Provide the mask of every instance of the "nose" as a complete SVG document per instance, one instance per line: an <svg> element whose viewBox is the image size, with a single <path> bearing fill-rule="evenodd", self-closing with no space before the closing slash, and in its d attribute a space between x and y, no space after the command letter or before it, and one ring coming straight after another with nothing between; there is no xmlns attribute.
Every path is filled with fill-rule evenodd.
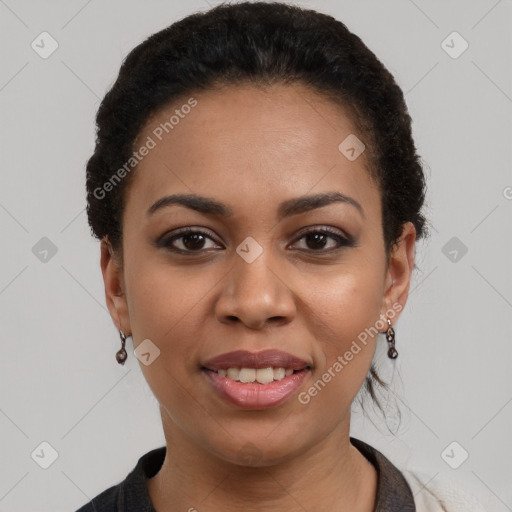
<svg viewBox="0 0 512 512"><path fill-rule="evenodd" d="M289 323L293 318L296 312L296 307L291 286L287 281L287 277L281 267L267 257L265 250L254 262L248 263L237 255L234 265L223 280L224 287L221 294L216 303L215 313L218 320L223 323L235 323L240 322L250 329L259 330L265 327L269 324L278 325Z"/></svg>

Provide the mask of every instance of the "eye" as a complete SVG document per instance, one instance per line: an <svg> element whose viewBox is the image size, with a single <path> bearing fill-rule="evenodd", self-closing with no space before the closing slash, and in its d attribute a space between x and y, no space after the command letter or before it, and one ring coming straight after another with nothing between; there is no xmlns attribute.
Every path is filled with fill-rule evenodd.
<svg viewBox="0 0 512 512"><path fill-rule="evenodd" d="M215 243L215 240L204 231L197 230L187 227L174 232L173 236L165 235L157 241L157 247L163 247L173 252L190 253L199 253L208 249L212 249L212 247L205 247L205 243L209 240Z"/></svg>
<svg viewBox="0 0 512 512"><path fill-rule="evenodd" d="M302 234L294 243L295 244L304 239L306 247L300 248L298 249L313 252L322 252L324 253L333 251L345 246L351 247L355 246L354 240L350 237L343 236L339 231L324 226L323 228L310 230ZM334 246L327 247L329 239L334 242Z"/></svg>
<svg viewBox="0 0 512 512"><path fill-rule="evenodd" d="M156 243L157 247L164 248L172 252L189 254L194 253L198 254L218 248L222 248L208 232L189 227L185 227L166 235L162 236ZM305 247L299 247L299 250L309 252L326 253L334 251L343 247L355 247L355 240L349 236L342 235L340 231L326 227L313 229L301 234L292 245L295 245L304 239ZM206 246L208 241L213 242L213 246ZM329 240L331 240L330 248L328 245Z"/></svg>

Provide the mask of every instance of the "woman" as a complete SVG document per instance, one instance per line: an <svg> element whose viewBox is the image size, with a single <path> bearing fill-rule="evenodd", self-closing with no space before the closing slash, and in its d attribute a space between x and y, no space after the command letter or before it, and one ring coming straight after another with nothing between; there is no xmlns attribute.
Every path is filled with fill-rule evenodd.
<svg viewBox="0 0 512 512"><path fill-rule="evenodd" d="M257 2L218 7L186 18L147 39L130 53L98 111L96 148L87 165L88 217L94 235L101 240L101 265L109 311L120 334L122 348L116 356L120 365L126 361L125 339L131 335L142 371L160 406L166 446L144 455L125 481L106 490L79 511L275 510L372 511L455 510L445 497L436 497L414 475L401 471L372 446L349 436L351 403L364 385L374 397L374 387L382 384L372 364L379 332L385 334L391 359L398 357L394 327L406 303L414 264L415 241L425 235L424 178L411 134L411 123L401 90L372 52L340 22L323 14L282 4ZM480 510L465 498L463 510Z"/></svg>

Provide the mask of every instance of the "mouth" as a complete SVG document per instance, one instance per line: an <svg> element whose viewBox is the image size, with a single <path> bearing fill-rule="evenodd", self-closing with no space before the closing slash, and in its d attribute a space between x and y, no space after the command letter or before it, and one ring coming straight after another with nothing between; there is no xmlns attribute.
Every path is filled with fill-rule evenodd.
<svg viewBox="0 0 512 512"><path fill-rule="evenodd" d="M244 351L232 352L218 356L203 363L200 368L216 392L231 404L241 408L258 409L263 409L279 405L292 395L302 384L311 371L311 365L305 361L285 352L273 350L268 350L254 353Z"/></svg>
<svg viewBox="0 0 512 512"><path fill-rule="evenodd" d="M294 373L302 370L294 370L290 368L286 369L283 367L249 368L243 368L231 367L227 369L219 369L216 373L222 377L227 377L227 378L237 382L250 383L268 384L274 381L280 381Z"/></svg>

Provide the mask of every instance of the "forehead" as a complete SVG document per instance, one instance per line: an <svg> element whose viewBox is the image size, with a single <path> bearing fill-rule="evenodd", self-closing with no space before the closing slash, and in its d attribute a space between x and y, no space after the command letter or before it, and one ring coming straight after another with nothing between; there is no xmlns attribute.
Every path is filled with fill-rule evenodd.
<svg viewBox="0 0 512 512"><path fill-rule="evenodd" d="M347 111L340 105L300 85L275 85L263 88L247 85L200 92L184 97L161 109L149 119L137 138L135 149L145 144L152 147L137 165L127 200L139 207L147 207L163 195L176 191L214 196L228 203L255 207L263 202L268 206L272 201L280 202L285 198L329 190L338 190L355 198L360 202L375 201L378 192L366 167L368 163L364 152L355 160L349 160L340 150L339 145L348 137L364 138L357 130Z"/></svg>

